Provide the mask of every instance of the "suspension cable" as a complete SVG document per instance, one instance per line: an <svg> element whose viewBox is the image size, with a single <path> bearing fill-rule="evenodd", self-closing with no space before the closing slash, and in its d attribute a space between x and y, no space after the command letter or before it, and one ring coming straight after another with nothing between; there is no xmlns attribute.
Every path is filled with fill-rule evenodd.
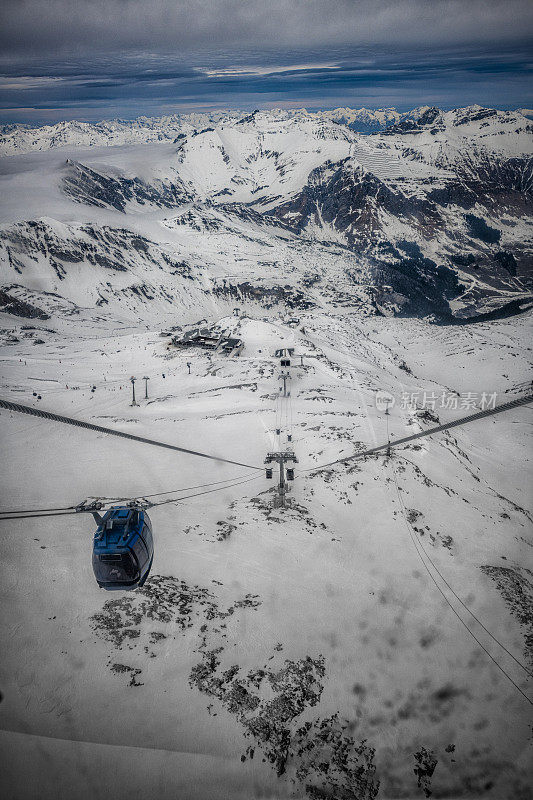
<svg viewBox="0 0 533 800"><path fill-rule="evenodd" d="M248 477L252 473L246 473L245 475L237 476L223 480L192 486L175 489L157 493L137 495L134 499L147 498L160 496L168 494L173 494L177 492L187 491L189 490L222 484Z"/></svg>
<svg viewBox="0 0 533 800"><path fill-rule="evenodd" d="M235 486L245 484L263 477L263 475L255 475L251 478L248 478L229 485L207 490L203 492L199 492L181 497L173 498L151 504L150 508L175 502L178 503L183 500L203 495L214 492L221 491L225 489L233 488Z"/></svg>
<svg viewBox="0 0 533 800"><path fill-rule="evenodd" d="M450 591L458 601L488 635L523 669L529 677L533 677L533 673L529 670L527 666L514 656L506 647L503 643L499 641L457 594L438 568L427 551L421 539L417 538L415 533L418 543L429 561L436 572ZM405 506L402 501L402 506L405 515ZM407 523L412 527L407 516ZM408 459L402 459L412 464Z"/></svg>
<svg viewBox="0 0 533 800"><path fill-rule="evenodd" d="M72 418L55 414L5 400L0 399L0 408L4 408L10 411L22 413L84 428L98 432L112 435L151 445L185 453L208 459L263 471L263 467L248 464L227 459L220 456L215 456L175 445L153 440L117 430L108 428Z"/></svg>
<svg viewBox="0 0 533 800"><path fill-rule="evenodd" d="M247 473L244 475L238 476L214 482L186 487L180 487L162 492L149 494L139 494L132 498L120 496L115 498L92 498L98 500L106 500L118 503L121 500L132 501L181 492L199 488L203 488L222 484L248 477L252 473ZM78 504L65 507L61 507L30 509L0 510L0 515L31 514L36 514L39 512L63 512L76 510Z"/></svg>
<svg viewBox="0 0 533 800"><path fill-rule="evenodd" d="M45 513L25 513L8 516L0 516L0 522L12 520L23 519L29 519L45 517L56 517L74 515L81 513L90 513L89 511L83 512L79 512L75 510L70 511Z"/></svg>
<svg viewBox="0 0 533 800"><path fill-rule="evenodd" d="M251 478L247 478L225 486L220 486L216 488L170 499L148 505L151 508L171 503L177 503L184 500L203 495L232 488L258 479L264 476L255 475ZM83 513L92 513L92 509L80 509L78 510L67 510L63 512L37 513L26 512L26 513L9 516L0 516L0 522L19 519L30 519L44 517L56 517L72 515Z"/></svg>
<svg viewBox="0 0 533 800"><path fill-rule="evenodd" d="M281 387L278 387L278 392L276 400L276 435L277 447L279 451L281 449L282 427L282 402Z"/></svg>
<svg viewBox="0 0 533 800"><path fill-rule="evenodd" d="M533 402L533 394L529 394L522 397L494 407L493 409L486 409L444 424L398 439L391 441L390 445L391 449L417 439L433 435L438 432L445 431L452 428L523 405L527 405ZM375 447L317 466L302 470L301 473L311 473L338 464L343 464L349 461L354 461L387 449L389 443L386 443Z"/></svg>
<svg viewBox="0 0 533 800"><path fill-rule="evenodd" d="M64 512L72 510L73 512L76 508L75 504L67 507L40 508L36 509L26 509L4 510L0 510L0 515L25 514L29 514L41 512Z"/></svg>
<svg viewBox="0 0 533 800"><path fill-rule="evenodd" d="M292 391L289 397L289 431L291 438L291 442L293 439L293 431L294 423L293 412Z"/></svg>
<svg viewBox="0 0 533 800"><path fill-rule="evenodd" d="M419 548L420 540L415 537L410 525L407 520L406 510L400 492L395 469L393 465L392 468L396 490L399 502L403 510L403 518L415 550L431 579L449 607L471 636L501 672L513 685L528 702L533 706L533 702L494 657L490 652L477 637L452 604L430 570ZM511 655L507 649L498 640L493 637L498 644ZM424 552L429 562L434 566L433 562L424 549Z"/></svg>

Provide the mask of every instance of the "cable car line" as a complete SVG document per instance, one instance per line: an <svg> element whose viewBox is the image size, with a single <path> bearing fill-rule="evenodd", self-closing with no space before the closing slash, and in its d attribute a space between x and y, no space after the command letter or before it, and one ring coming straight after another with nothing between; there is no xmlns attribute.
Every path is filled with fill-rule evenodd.
<svg viewBox="0 0 533 800"><path fill-rule="evenodd" d="M403 518L408 530L411 540L420 559L434 584L452 611L471 636L493 662L502 673L532 706L533 702L525 693L476 636L454 607L434 577L422 555L418 546L421 543L415 537L407 520L405 507L400 493L395 469L392 466L396 490L400 504L403 510ZM433 561L426 555L433 567ZM502 644L501 646L508 652L509 652ZM498 640L494 640L501 644Z"/></svg>
<svg viewBox="0 0 533 800"><path fill-rule="evenodd" d="M185 491L198 488L204 488L210 486L218 485L222 483L227 483L234 480L239 480L240 478L244 478L248 477L251 473L246 473L245 475L237 476L223 480L209 483L175 489L157 493L139 495L132 499L136 499L154 497L161 496L167 494L172 494L176 492Z"/></svg>
<svg viewBox="0 0 533 800"><path fill-rule="evenodd" d="M248 478L229 485L207 490L206 491L180 497L170 499L151 504L150 503L150 508L156 507L167 504L176 502L177 503L183 500L226 489L232 488L235 486L241 485L263 477L263 475L255 475L251 478Z"/></svg>
<svg viewBox="0 0 533 800"><path fill-rule="evenodd" d="M76 506L72 505L67 507L61 507L33 509L27 509L5 510L0 510L0 515L25 514L29 514L41 512L56 512L75 510Z"/></svg>
<svg viewBox="0 0 533 800"><path fill-rule="evenodd" d="M289 426L290 440L293 441L293 436L294 418L293 413L292 392L289 398Z"/></svg>
<svg viewBox="0 0 533 800"><path fill-rule="evenodd" d="M151 445L217 461L236 465L246 467L251 469L263 471L263 467L248 464L227 459L220 456L216 456L158 441L153 440L117 430L108 428L72 418L44 411L27 406L0 399L0 407L10 411L14 411L84 428L98 432L112 435Z"/></svg>
<svg viewBox="0 0 533 800"><path fill-rule="evenodd" d="M444 583L458 601L473 618L485 631L526 673L529 677L533 677L533 673L528 668L528 667L515 657L513 653L489 631L483 623L455 592L453 588L442 574L434 562L424 546L422 540L418 538L417 541L430 563ZM405 507L402 501L402 507L405 513ZM410 524L407 518L407 523Z"/></svg>
<svg viewBox="0 0 533 800"><path fill-rule="evenodd" d="M507 672L491 654L474 633L452 604L438 583L423 557L422 552L435 571L452 594L480 626L526 673L530 678L532 674L525 665L511 653L509 649L492 634L456 593L437 567L424 547L421 541L417 538L408 521L404 504L400 494L396 473L393 465L393 471L397 495L403 511L403 517L414 547L427 572L438 590L448 605L471 636L489 657L497 667L529 703L533 705L533 701L527 696ZM530 403L533 399L533 394L514 400L493 409L489 409L469 415L453 422L430 429L395 441L393 445L398 445L454 427L522 405ZM387 432L387 444L379 446L346 458L339 459L331 463L305 470L303 472L314 472L327 466L361 458L390 447L389 437Z"/></svg>
<svg viewBox="0 0 533 800"><path fill-rule="evenodd" d="M445 431L455 427L517 407L522 405L526 405L533 402L533 394L529 394L525 396L494 407L493 409L487 409L458 419L402 438L396 439L390 442L391 449L414 440L432 435L438 432ZM309 468L300 472L305 473L313 472L338 464L343 464L348 461L357 460L381 451L388 449L389 443L383 444L355 454L334 460L325 464Z"/></svg>
<svg viewBox="0 0 533 800"><path fill-rule="evenodd" d="M74 511L57 512L45 513L28 513L20 514L9 516L4 517L0 516L0 522L5 521L21 519L29 519L45 517L57 517L64 516L73 515L81 513L90 513L89 511L83 512Z"/></svg>
<svg viewBox="0 0 533 800"><path fill-rule="evenodd" d="M132 500L132 501L181 492L199 488L203 488L246 478L251 474L247 472L245 475L237 476L223 480L209 483L186 487L178 488L157 493L137 495L132 498L119 497L113 498L97 498L105 501L118 503L121 500ZM32 515L41 512L60 512L73 511L77 509L77 505L73 505L66 507L60 507L35 509L0 510L0 518L7 514L11 518L15 518L10 515L27 514ZM84 510L90 511L89 508Z"/></svg>
<svg viewBox="0 0 533 800"><path fill-rule="evenodd" d="M55 516L64 516L85 513L91 513L95 509L86 508L88 509L70 510L70 507L65 509L56 511L48 510L51 513L33 513L30 511L22 513L17 513L7 516L2 516L2 514L10 514L10 512L0 512L0 522L17 519L28 519ZM151 503L147 506L151 508L192 498L214 492L232 488L235 486L241 485L263 477L263 475L255 475L251 478L247 478L225 486L221 486L201 492L169 499L155 503ZM133 502L138 499L140 498L133 498Z"/></svg>

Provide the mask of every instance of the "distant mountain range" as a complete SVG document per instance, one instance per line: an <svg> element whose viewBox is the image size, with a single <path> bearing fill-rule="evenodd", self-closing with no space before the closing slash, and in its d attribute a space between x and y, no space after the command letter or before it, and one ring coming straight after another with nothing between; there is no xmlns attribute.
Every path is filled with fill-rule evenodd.
<svg viewBox="0 0 533 800"><path fill-rule="evenodd" d="M207 127L225 122L238 121L250 116L250 112L221 110L215 112L180 114L150 118L142 116L133 120L111 120L94 123L71 121L37 127L21 124L8 124L0 126L0 155L9 155L64 146L108 146L173 140L177 136L200 131ZM263 114L269 114L278 119L288 119L305 116L331 121L348 127L356 133L371 134L406 121L415 121L429 110L430 106L422 106L407 112L399 112L393 107L377 109L361 109L342 108L308 113L307 109L287 110L275 109ZM497 112L501 114L517 114L533 119L533 109L520 109L515 112Z"/></svg>
<svg viewBox="0 0 533 800"><path fill-rule="evenodd" d="M532 142L533 123L524 114L472 106L447 112L428 106L401 115L393 109L369 110L224 112L94 124L73 122L38 128L11 126L2 128L1 151L18 157L4 160L4 193L0 247L4 308L27 313L30 306L46 314L93 306L117 314L135 314L147 319L175 312L201 314L214 301L226 311L242 300L257 306L298 308L346 305L367 314L427 316L450 322L515 313L531 301L533 177ZM362 135L353 126L381 126L371 135Z"/></svg>

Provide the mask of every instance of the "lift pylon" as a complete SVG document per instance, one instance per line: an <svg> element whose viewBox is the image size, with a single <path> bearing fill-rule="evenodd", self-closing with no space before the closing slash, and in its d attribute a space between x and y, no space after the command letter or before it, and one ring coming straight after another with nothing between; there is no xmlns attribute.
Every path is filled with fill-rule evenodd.
<svg viewBox="0 0 533 800"><path fill-rule="evenodd" d="M283 381L283 396L286 397L288 396L287 389L287 381L291 379L291 375L288 371L286 372L281 372L279 376L279 379ZM280 389L281 391L281 386Z"/></svg>
<svg viewBox="0 0 533 800"><path fill-rule="evenodd" d="M130 381L132 385L132 401L131 406L136 406L139 404L136 402L135 393L135 386L136 378L133 376L131 376Z"/></svg>
<svg viewBox="0 0 533 800"><path fill-rule="evenodd" d="M280 451L278 452L272 452L268 453L265 459L265 464L279 463L279 471L278 494L277 501L280 507L285 507L285 499L288 488L288 481L294 480L294 469L290 467L286 469L285 466L288 463L293 464L299 462L293 451ZM272 470L267 467L267 476L272 474Z"/></svg>

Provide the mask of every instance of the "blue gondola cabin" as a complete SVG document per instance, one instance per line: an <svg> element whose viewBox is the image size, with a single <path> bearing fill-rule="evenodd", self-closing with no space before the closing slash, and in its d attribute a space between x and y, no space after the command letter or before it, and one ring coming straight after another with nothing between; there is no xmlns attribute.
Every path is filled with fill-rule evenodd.
<svg viewBox="0 0 533 800"><path fill-rule="evenodd" d="M104 516L94 515L98 523L98 528L94 535L92 560L94 573L99 586L107 590L131 590L143 585L151 569L154 551L152 527L148 514L144 511L123 507L115 507L106 512Z"/></svg>

